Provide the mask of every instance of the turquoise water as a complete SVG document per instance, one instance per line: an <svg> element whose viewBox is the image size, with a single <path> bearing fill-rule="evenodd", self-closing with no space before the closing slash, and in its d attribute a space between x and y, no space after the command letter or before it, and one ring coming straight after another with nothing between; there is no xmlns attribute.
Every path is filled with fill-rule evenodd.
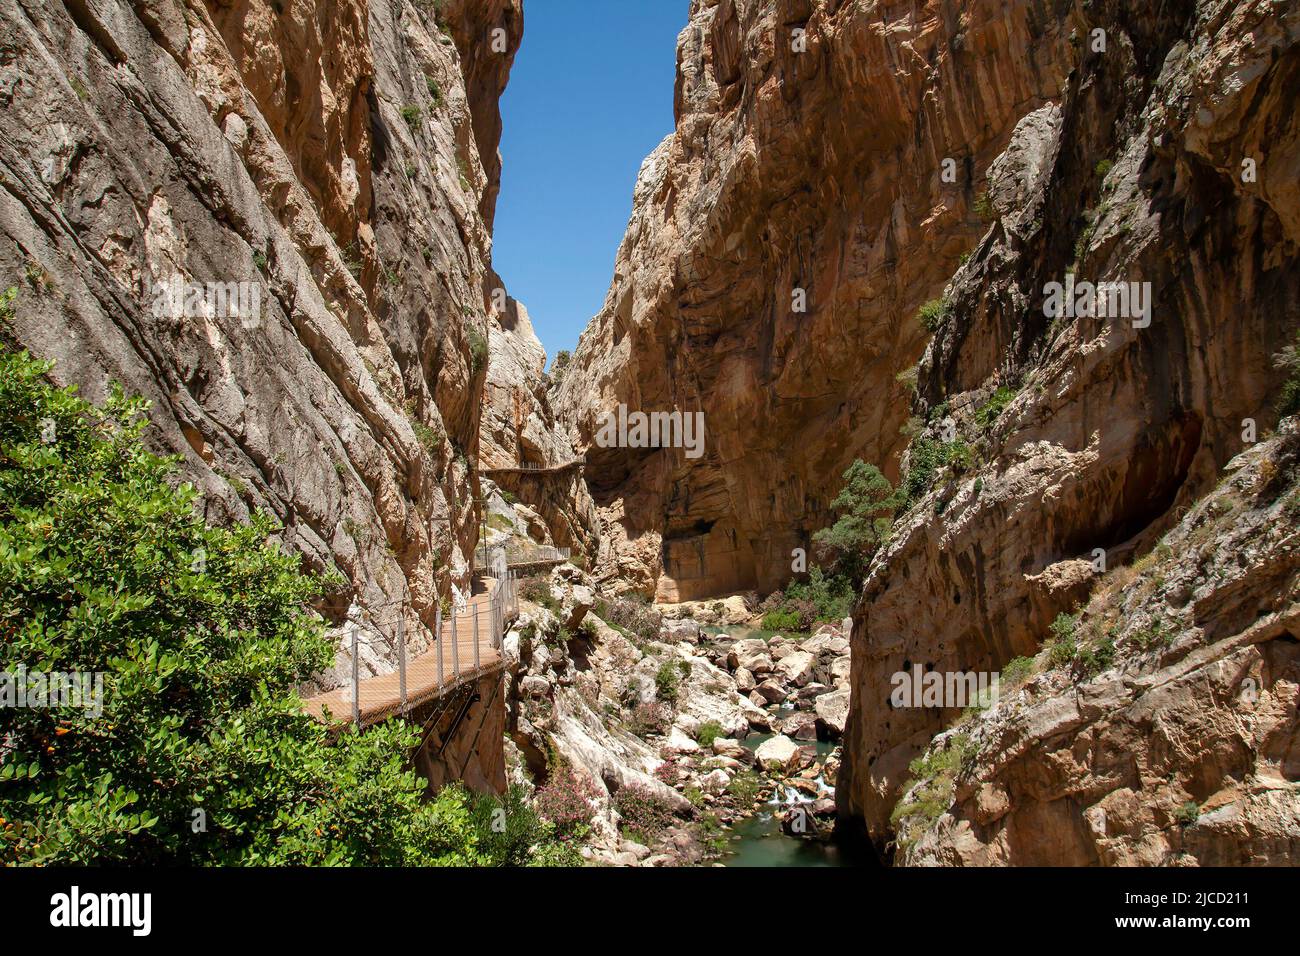
<svg viewBox="0 0 1300 956"><path fill-rule="evenodd" d="M729 830L730 850L720 861L727 867L839 867L862 864L861 854L832 840L822 841L788 835L781 830L780 813L785 807L769 804L753 815L737 823ZM722 627L702 626L701 630L710 642L719 644L741 639L756 638L769 641L777 632L741 626ZM740 742L752 751L775 734L770 733L748 735ZM800 745L812 744L816 748L819 759L823 759L834 750L834 744L824 741L809 742L799 741ZM784 716L789 710L772 710Z"/></svg>

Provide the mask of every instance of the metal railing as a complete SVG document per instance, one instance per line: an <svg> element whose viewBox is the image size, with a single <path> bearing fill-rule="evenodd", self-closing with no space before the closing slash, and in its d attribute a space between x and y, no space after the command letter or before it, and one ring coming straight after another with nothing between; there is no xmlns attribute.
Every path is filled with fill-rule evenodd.
<svg viewBox="0 0 1300 956"><path fill-rule="evenodd" d="M551 546L523 546L512 543L504 546L499 545L489 549L480 545L475 552L475 562L491 568L495 554L501 554L504 561L503 569L510 567L538 563L567 561L571 559L572 549L568 547L558 548Z"/></svg>
<svg viewBox="0 0 1300 956"><path fill-rule="evenodd" d="M360 680L359 666L362 619L367 618L378 629L371 608L364 612L352 606L344 630L352 655L351 682L306 702L313 711L322 705L337 717L346 712L358 726L374 724L398 713L406 715L410 709L442 695L449 688L479 677L485 669L500 662L506 630L518 613L517 581L502 552L488 563L488 590L472 596L461 608L452 607L445 616L441 605L436 607L431 647L415 658L408 655L404 606L398 607L395 620L397 635L397 670ZM378 608L396 607L403 602L393 602Z"/></svg>

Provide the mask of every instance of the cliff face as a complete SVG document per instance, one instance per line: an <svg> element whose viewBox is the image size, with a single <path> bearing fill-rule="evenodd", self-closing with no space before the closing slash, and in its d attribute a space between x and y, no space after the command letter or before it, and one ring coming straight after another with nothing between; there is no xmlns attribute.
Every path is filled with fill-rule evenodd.
<svg viewBox="0 0 1300 956"><path fill-rule="evenodd" d="M522 31L520 0L453 0L437 6L410 3L291 0L234 2L80 0L65 5L0 3L4 43L0 56L0 265L21 287L11 339L57 364L53 375L99 399L113 379L154 402L152 440L162 451L179 454L213 521L237 519L264 507L284 523L284 539L315 570L338 568L348 585L324 611L335 616L351 601L377 610L365 663L385 668L397 619L403 614L418 647L440 591L464 585L475 532L470 502L494 277L490 268L490 229L499 172L497 103ZM224 283L242 283L254 310L230 310ZM182 290L176 302L158 296L159 287Z"/></svg>
<svg viewBox="0 0 1300 956"><path fill-rule="evenodd" d="M551 401L552 382L545 371L546 352L534 332L525 306L510 299L507 308L493 316L489 346L491 358L485 386L480 445L480 468L497 486L532 507L546 525L549 537L560 547L570 547L575 554L594 552L598 544L599 515L585 485L579 461L564 431L557 427Z"/></svg>
<svg viewBox="0 0 1300 956"><path fill-rule="evenodd" d="M1300 440L1293 423L1283 436L1244 451L1226 467L1222 483L1192 508L1146 561L1119 569L1098 586L1079 619L1079 634L1102 633L1115 649L1114 661L1097 674L1049 666L983 714L947 732L932 745L935 752L960 746L965 759L936 818L914 811L935 782L922 780L900 804L899 859L913 865L1292 865L1300 851L1300 724L1300 605L1296 588L1300 564L1300 498L1295 487Z"/></svg>
<svg viewBox="0 0 1300 956"><path fill-rule="evenodd" d="M1070 26L1049 2L874 5L776 0L694 2L678 44L677 130L644 162L606 305L585 332L556 402L586 455L588 483L606 518L611 564L643 590L671 601L783 584L790 574L792 548L807 546L810 533L826 524L839 476L855 456L881 463L892 476L908 406L895 375L917 361L926 335L911 317L942 285L984 229L974 209L980 180L1021 116L1058 96L1076 55L1068 41ZM638 410L705 411L705 455L692 461L679 450L605 449L593 443L598 416L621 403ZM955 182L941 177L943 159L953 159Z"/></svg>
<svg viewBox="0 0 1300 956"><path fill-rule="evenodd" d="M913 499L872 563L854 616L851 708L837 796L843 825L864 830L880 851L916 862L1274 862L1294 853L1300 822L1279 807L1295 796L1294 579L1288 532L1278 516L1297 474L1281 450L1267 453L1270 494L1249 504L1254 538L1237 540L1230 525L1183 524L1177 534L1198 537L1199 572L1181 563L1134 591L1162 540L1220 483L1224 466L1274 427L1283 375L1273 361L1300 327L1298 89L1300 12L1266 0L1196 0L1160 5L1120 2L847 4L809 0L696 1L678 44L677 128L643 164L606 304L586 331L556 399L604 522L601 566L664 601L784 583L793 550L826 524L842 470L856 457L906 479ZM1016 657L1034 658L1033 705L990 719L940 800L908 764L944 750L963 709L891 706L891 676L900 671L997 672ZM630 409L705 411L706 453L597 446L599 417L622 402ZM1055 316L1044 313L1051 282L1124 283L1132 302ZM1043 650L1056 617L1093 600L1105 604L1084 616L1078 646ZM1170 809L1189 801L1216 810L1223 827L1198 843ZM1230 691L1238 672L1256 674L1263 716L1243 714ZM931 831L909 809L890 819L906 790L920 806L953 805ZM1194 754L1198 733L1214 741L1214 758Z"/></svg>
<svg viewBox="0 0 1300 956"><path fill-rule="evenodd" d="M1269 3L1203 3L1152 9L1094 5L1078 23L1079 35L1105 24L1107 51L1088 54L1071 75L1059 102L1025 119L988 179L995 220L946 291L950 307L921 363L916 411L923 441L941 442L945 419L963 453L955 465L939 469L872 566L855 616L853 697L839 797L841 813L864 826L882 848L896 835L888 822L916 755L961 713L959 709L893 708L888 703L890 676L916 663L940 672L997 671L1014 657L1035 655L1056 616L1098 592L1093 560L1113 570L1144 556L1220 480L1220 469L1272 425L1281 378L1272 357L1294 338L1300 315L1294 185L1300 151L1294 105L1300 90L1300 15ZM1045 290L1069 271L1079 280L1151 283L1150 317L1044 316ZM1060 787L1013 787L1009 807L1039 827L1099 811L1098 790L1069 773ZM1217 620L1212 599L1167 626L1185 639L1179 659L1196 639L1195 662L1235 665L1233 635L1248 631L1226 606ZM1161 584L1124 608L1084 650L1105 658L1136 622L1166 618L1187 603ZM1078 761L1080 773L1100 774L1120 740L1060 726L1040 745L1056 759ZM1233 601L1289 620L1292 582L1259 569L1236 580ZM1188 759L1168 789L1208 798L1243 767ZM1161 690L1184 710L1205 713L1228 705L1212 682L1189 680ZM1129 850L1070 848L1069 863L1145 853L1139 814L1111 834ZM1154 801L1135 754L1125 777L1105 781L1139 802ZM1270 770L1242 731L1248 773L1295 781L1293 760ZM1221 575L1241 560L1226 539L1206 557ZM1086 694L1067 681L1059 707ZM1125 677L1126 692L1136 698L1162 681L1135 686ZM1293 706L1283 723L1296 732Z"/></svg>

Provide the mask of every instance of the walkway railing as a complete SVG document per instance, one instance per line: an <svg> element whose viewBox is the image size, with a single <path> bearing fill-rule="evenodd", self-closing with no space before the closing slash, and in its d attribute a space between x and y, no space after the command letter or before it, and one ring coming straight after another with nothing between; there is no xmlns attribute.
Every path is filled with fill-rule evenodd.
<svg viewBox="0 0 1300 956"><path fill-rule="evenodd" d="M307 711L335 723L354 723L365 727L416 708L502 664L502 641L511 621L518 615L517 581L502 555L489 565L489 572L475 584L481 589L460 606L444 612L440 605L435 611L432 646L420 655L408 659L404 611L397 611L397 670L362 680L359 676L361 613L353 606L344 629L352 657L351 680L343 686L306 700Z"/></svg>
<svg viewBox="0 0 1300 956"><path fill-rule="evenodd" d="M504 546L497 546L490 549L480 546L475 552L475 562L492 567L493 555L501 554L505 563L503 567L515 567L539 563L568 561L571 557L571 547L559 548L551 546L523 546L511 544Z"/></svg>

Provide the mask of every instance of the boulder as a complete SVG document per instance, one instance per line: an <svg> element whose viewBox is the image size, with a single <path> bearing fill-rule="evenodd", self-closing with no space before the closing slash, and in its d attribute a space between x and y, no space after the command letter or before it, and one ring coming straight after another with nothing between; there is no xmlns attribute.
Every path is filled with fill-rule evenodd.
<svg viewBox="0 0 1300 956"><path fill-rule="evenodd" d="M784 735L777 735L763 742L756 748L755 757L760 766L765 770L783 773L795 767L799 759L800 749L793 740Z"/></svg>
<svg viewBox="0 0 1300 956"><path fill-rule="evenodd" d="M849 656L845 656L835 659L831 666L830 672L831 678L836 687L846 687L849 682L851 670L851 660Z"/></svg>
<svg viewBox="0 0 1300 956"><path fill-rule="evenodd" d="M767 643L758 639L744 639L736 641L732 644L727 656L728 666L733 670L739 666L742 658L763 654L767 653Z"/></svg>
<svg viewBox="0 0 1300 956"><path fill-rule="evenodd" d="M730 774L725 769L714 769L699 779L699 786L707 793L720 794L726 790L732 779Z"/></svg>
<svg viewBox="0 0 1300 956"><path fill-rule="evenodd" d="M759 684L751 695L751 701L756 694L764 704L772 704L782 702L787 697L787 690L774 680L768 679Z"/></svg>
<svg viewBox="0 0 1300 956"><path fill-rule="evenodd" d="M583 585L576 585L567 593L562 601L560 616L567 630L576 631L583 619L593 606L595 602L595 596L591 589Z"/></svg>
<svg viewBox="0 0 1300 956"><path fill-rule="evenodd" d="M784 657L776 663L775 668L778 673L783 676L788 683L801 687L811 681L813 674L814 656L805 651L797 651Z"/></svg>
<svg viewBox="0 0 1300 956"><path fill-rule="evenodd" d="M781 821L782 831L788 835L815 838L822 836L823 825L814 814L810 803L801 803L791 807L782 814Z"/></svg>
<svg viewBox="0 0 1300 956"><path fill-rule="evenodd" d="M734 676L737 690L743 693L747 693L755 688L757 683L753 674L747 668L741 667L736 669Z"/></svg>
<svg viewBox="0 0 1300 956"><path fill-rule="evenodd" d="M814 710L818 729L825 738L838 741L843 735L848 714L850 693L847 689L819 696L814 702Z"/></svg>
<svg viewBox="0 0 1300 956"><path fill-rule="evenodd" d="M700 745L693 739L687 735L679 728L675 726L671 729L669 736L660 749L665 752L686 753L692 753L700 751Z"/></svg>
<svg viewBox="0 0 1300 956"><path fill-rule="evenodd" d="M698 644L700 637L699 623L689 619L678 619L676 620L665 620L661 623L660 632L660 640L668 644L675 644L684 642L692 644Z"/></svg>
<svg viewBox="0 0 1300 956"><path fill-rule="evenodd" d="M818 719L810 713L799 712L784 721L781 726L782 733L801 741L814 741L818 739Z"/></svg>
<svg viewBox="0 0 1300 956"><path fill-rule="evenodd" d="M551 684L547 679L541 676L529 674L520 680L520 694L526 697L539 698L548 696L551 691Z"/></svg>
<svg viewBox="0 0 1300 956"><path fill-rule="evenodd" d="M720 737L713 740L712 749L715 754L736 759L744 759L750 752L737 739Z"/></svg>

